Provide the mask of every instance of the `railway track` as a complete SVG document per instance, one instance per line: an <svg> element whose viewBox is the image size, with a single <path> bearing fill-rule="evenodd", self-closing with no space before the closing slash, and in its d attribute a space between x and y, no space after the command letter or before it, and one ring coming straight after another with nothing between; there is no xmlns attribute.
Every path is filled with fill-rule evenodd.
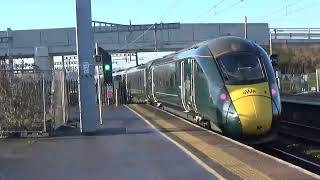
<svg viewBox="0 0 320 180"><path fill-rule="evenodd" d="M302 124L286 121L281 121L281 127L279 133L279 137L277 141L273 143L268 144L261 147L257 147L259 150L271 155L279 158L296 165L315 173L320 174L320 156L319 158L320 150L320 128L314 127L309 126ZM318 156L307 152L312 152L317 151Z"/></svg>
<svg viewBox="0 0 320 180"><path fill-rule="evenodd" d="M289 136L295 138L309 142L313 143L317 143L320 144L320 128L309 126L302 124L286 121L281 121L281 129L279 133L281 135Z"/></svg>
<svg viewBox="0 0 320 180"><path fill-rule="evenodd" d="M320 172L320 164L314 162L306 159L302 157L297 156L297 155L290 153L278 148L272 147L271 147L268 149L272 151L268 154L272 154L277 157L282 159L299 166L312 172L319 174ZM274 154L275 153L277 154Z"/></svg>

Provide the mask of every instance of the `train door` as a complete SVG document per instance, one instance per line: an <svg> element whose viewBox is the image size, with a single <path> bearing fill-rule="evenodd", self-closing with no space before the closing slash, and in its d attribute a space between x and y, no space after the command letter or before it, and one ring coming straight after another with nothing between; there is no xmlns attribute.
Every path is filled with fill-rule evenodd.
<svg viewBox="0 0 320 180"><path fill-rule="evenodd" d="M151 85L152 83L151 90L151 97L152 97L154 102L157 102L157 100L155 96L155 78L154 71L154 67L152 67L151 70Z"/></svg>
<svg viewBox="0 0 320 180"><path fill-rule="evenodd" d="M188 112L192 110L196 110L193 108L195 107L194 104L194 75L193 71L194 65L194 61L191 59L186 59L188 60L183 60L181 63L181 98L183 106L185 110L185 112Z"/></svg>
<svg viewBox="0 0 320 180"><path fill-rule="evenodd" d="M151 69L148 69L146 72L147 75L146 80L146 84L147 84L146 88L146 92L148 100L151 101L152 99L151 94L152 96L152 93L151 88L153 84L152 83L152 78Z"/></svg>

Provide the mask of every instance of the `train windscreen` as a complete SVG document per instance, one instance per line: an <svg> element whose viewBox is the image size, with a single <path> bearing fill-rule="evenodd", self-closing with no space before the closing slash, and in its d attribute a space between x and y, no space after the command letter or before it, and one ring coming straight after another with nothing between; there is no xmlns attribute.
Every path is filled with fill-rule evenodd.
<svg viewBox="0 0 320 180"><path fill-rule="evenodd" d="M218 64L220 65L222 73L226 83L231 84L238 84L255 83L260 82L265 80L265 77L263 69L260 60L257 56L253 54L242 53L240 54L228 54L218 58Z"/></svg>

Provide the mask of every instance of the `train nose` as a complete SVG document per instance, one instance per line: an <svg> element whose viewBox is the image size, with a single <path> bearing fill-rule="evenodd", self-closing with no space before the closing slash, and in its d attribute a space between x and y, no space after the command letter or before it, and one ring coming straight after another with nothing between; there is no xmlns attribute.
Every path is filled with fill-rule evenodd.
<svg viewBox="0 0 320 180"><path fill-rule="evenodd" d="M272 122L272 112L271 99L267 97L261 96L248 96L235 100L233 103L240 120L242 129L242 133L245 135L258 135L265 134L270 130Z"/></svg>

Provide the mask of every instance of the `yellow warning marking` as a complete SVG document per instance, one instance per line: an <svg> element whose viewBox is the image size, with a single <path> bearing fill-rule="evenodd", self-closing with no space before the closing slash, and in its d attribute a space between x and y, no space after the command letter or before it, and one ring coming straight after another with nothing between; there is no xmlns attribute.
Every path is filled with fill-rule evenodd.
<svg viewBox="0 0 320 180"><path fill-rule="evenodd" d="M176 141L171 138L164 133L160 131L158 131L160 134L174 144L184 152L188 155L194 160L207 171L212 174L216 177L221 180L225 180L226 179L209 166L196 156L193 154L187 149ZM153 128L157 130L159 130L156 127L142 116L132 109L127 106L127 108L128 108L143 120Z"/></svg>
<svg viewBox="0 0 320 180"><path fill-rule="evenodd" d="M234 174L244 179L254 179L252 180L260 179L258 180L267 179L272 179L256 169L251 167L245 163L236 158L231 155L226 153L221 149L209 144L198 138L189 134L189 133L182 131L178 132L167 132L174 135L183 141L189 144L207 156L213 161L219 164ZM165 129L174 129L179 128L174 125L163 119L155 119L154 122L161 127ZM151 118L157 118L153 113L145 109L135 106L133 107L143 114L148 114L148 115L152 114L154 116Z"/></svg>

